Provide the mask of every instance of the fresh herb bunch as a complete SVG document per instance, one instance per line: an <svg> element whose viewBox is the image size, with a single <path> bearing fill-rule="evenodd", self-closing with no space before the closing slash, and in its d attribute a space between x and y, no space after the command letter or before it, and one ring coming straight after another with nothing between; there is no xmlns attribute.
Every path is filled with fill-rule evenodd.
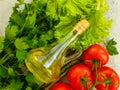
<svg viewBox="0 0 120 90"><path fill-rule="evenodd" d="M13 12L10 18L9 23L6 28L5 33L5 38L4 36L0 36L0 82L0 89L11 90L29 90L36 89L34 90L40 89L40 85L44 84L42 82L38 82L34 76L27 70L25 66L24 61L29 50L40 47L49 48L53 47L55 45L61 41L62 41L62 37L66 36L73 28L76 23L81 19L86 18L90 23L90 27L86 32L81 35L69 46L71 50L83 50L94 43L104 41L104 40L109 34L109 29L111 26L111 20L107 20L104 14L105 12L108 8L108 6L105 0L53 0L34 0L29 3L27 3L23 0L18 0L13 9Z"/></svg>

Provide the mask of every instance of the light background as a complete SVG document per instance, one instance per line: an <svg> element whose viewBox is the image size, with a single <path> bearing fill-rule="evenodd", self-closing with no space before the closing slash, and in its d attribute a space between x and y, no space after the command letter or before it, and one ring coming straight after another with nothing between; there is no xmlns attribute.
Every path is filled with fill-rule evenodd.
<svg viewBox="0 0 120 90"><path fill-rule="evenodd" d="M109 5L109 9L107 13L106 14L107 17L112 19L113 21L112 27L111 29L111 33L109 38L114 38L115 40L115 42L116 40L118 44L117 45L118 50L120 53L120 0L107 0L107 1ZM8 22L10 14L12 13L12 5L13 7L16 0L0 0L0 35L4 35L4 29ZM110 57L110 62L109 60L108 66L110 66L116 70L120 77L120 54L113 57Z"/></svg>

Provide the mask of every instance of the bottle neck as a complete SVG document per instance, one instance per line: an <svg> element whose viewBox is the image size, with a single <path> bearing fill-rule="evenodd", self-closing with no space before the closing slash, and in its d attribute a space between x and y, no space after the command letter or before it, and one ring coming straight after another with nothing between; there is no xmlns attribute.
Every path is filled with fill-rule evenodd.
<svg viewBox="0 0 120 90"><path fill-rule="evenodd" d="M76 32L75 30L73 30L65 37L64 41L61 42L62 42L57 45L51 49L50 52L46 53L45 57L47 58L47 56L51 56L48 61L44 65L47 68L50 67L50 65L54 62L54 60L56 60L56 57L57 59L62 59L62 58L59 58L59 55L64 55L62 53L64 53L65 50L66 48L72 41L74 41L78 35L80 34ZM48 55L46 56L46 55ZM61 57L61 56L60 57Z"/></svg>

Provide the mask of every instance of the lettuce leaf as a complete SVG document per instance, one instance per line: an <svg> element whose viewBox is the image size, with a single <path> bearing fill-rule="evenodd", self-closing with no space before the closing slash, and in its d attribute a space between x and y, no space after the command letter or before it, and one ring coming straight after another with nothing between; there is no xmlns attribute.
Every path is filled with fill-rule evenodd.
<svg viewBox="0 0 120 90"><path fill-rule="evenodd" d="M105 0L60 0L62 1L58 0L52 1L54 0L48 0L46 10L46 15L50 17L50 19L59 20L59 22L58 24L54 26L55 30L54 37L59 41L57 42L62 41L62 37L66 36L73 28L74 26L80 19L85 18L90 22L90 27L86 32L81 35L70 45L71 49L83 49L83 50L89 46L90 45L94 43L103 41L109 34L110 33L109 29L111 26L112 20L107 20L106 16L105 15L106 10L107 12L108 6Z"/></svg>

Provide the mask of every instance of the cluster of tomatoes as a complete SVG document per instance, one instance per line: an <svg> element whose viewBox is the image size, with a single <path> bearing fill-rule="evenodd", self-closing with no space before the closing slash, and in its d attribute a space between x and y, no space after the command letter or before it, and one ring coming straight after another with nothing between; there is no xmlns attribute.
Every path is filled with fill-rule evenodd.
<svg viewBox="0 0 120 90"><path fill-rule="evenodd" d="M82 56L81 56L84 63L82 63L76 64L71 67L70 68L67 73L67 76L66 74L69 83L63 82L59 82L53 85L50 89L51 90L93 90L93 88L96 88L98 90L118 90L119 84L120 84L120 80L118 75L115 70L114 71L111 67L105 66L109 60L109 55L106 49L102 46L98 44L94 44L89 47L83 52Z"/></svg>

